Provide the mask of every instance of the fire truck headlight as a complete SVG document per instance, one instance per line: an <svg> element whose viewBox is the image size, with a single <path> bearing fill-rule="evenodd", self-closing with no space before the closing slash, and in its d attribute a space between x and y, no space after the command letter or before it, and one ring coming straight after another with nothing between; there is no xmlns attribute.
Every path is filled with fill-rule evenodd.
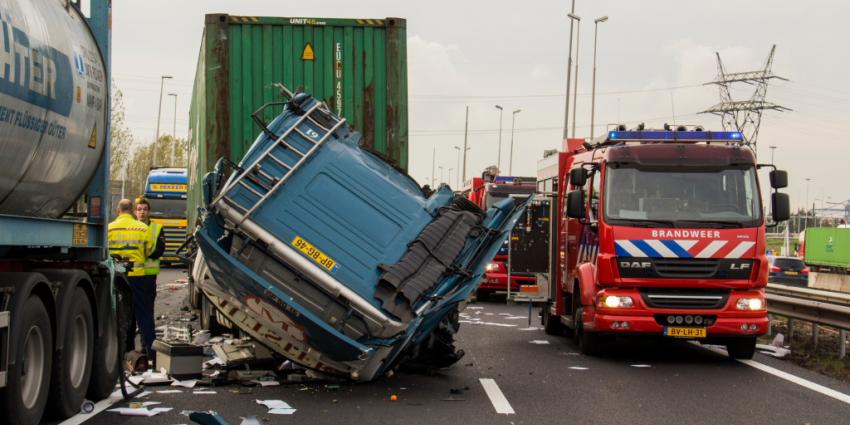
<svg viewBox="0 0 850 425"><path fill-rule="evenodd" d="M499 270L499 265L496 263L490 263L486 266L485 271L488 272L495 272Z"/></svg>
<svg viewBox="0 0 850 425"><path fill-rule="evenodd" d="M599 303L599 307L612 308L629 308L633 307L633 302L632 298L628 296L624 296L606 295L601 298Z"/></svg>
<svg viewBox="0 0 850 425"><path fill-rule="evenodd" d="M759 298L739 298L735 307L739 310L749 310L753 311L758 310L762 310L764 307L764 303L763 299Z"/></svg>

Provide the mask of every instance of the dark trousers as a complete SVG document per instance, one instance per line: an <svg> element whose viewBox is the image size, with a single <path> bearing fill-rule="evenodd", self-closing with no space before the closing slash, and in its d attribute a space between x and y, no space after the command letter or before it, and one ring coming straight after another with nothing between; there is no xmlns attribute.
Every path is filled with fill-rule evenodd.
<svg viewBox="0 0 850 425"><path fill-rule="evenodd" d="M126 344L127 351L135 350L136 324L142 339L142 344L145 351L151 356L153 355L152 346L155 336L154 308L156 295L156 275L149 275L147 276L132 276L128 277L133 296L133 309L135 318L135 322L131 327Z"/></svg>

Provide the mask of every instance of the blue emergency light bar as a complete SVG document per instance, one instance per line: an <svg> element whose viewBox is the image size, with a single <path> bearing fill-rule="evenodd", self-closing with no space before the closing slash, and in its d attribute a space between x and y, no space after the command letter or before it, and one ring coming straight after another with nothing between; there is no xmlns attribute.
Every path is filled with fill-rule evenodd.
<svg viewBox="0 0 850 425"><path fill-rule="evenodd" d="M702 141L737 142L743 142L744 138L742 132L723 132L701 131L654 131L608 131L608 141L632 141L636 140L655 141L687 141L698 142Z"/></svg>

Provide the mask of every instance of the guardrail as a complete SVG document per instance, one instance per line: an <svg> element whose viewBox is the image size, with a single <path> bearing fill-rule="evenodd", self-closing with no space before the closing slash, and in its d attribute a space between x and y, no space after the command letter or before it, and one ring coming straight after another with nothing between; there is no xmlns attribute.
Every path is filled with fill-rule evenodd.
<svg viewBox="0 0 850 425"><path fill-rule="evenodd" d="M839 293L808 288L804 288L775 284L768 284L766 291L767 304L769 313L813 323L813 343L817 344L817 325L823 325L839 329L839 357L844 358L846 354L847 330L850 330L850 294ZM789 337L792 324L789 320Z"/></svg>

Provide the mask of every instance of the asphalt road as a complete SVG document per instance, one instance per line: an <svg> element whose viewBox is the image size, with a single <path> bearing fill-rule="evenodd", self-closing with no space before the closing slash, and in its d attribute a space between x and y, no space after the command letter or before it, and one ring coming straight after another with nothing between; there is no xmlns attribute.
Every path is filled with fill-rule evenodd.
<svg viewBox="0 0 850 425"><path fill-rule="evenodd" d="M174 424L190 422L182 411L215 410L232 424L240 424L240 417L255 416L269 424L301 423L318 424L578 424L847 424L850 411L850 383L842 382L807 371L787 362L758 354L752 363L730 360L723 351L680 341L630 340L618 341L606 357L589 357L578 354L576 345L570 338L545 335L535 315L532 329L527 329L528 306L499 302L477 302L464 311L458 345L467 352L459 363L432 376L402 373L374 382L326 387L324 383L286 384L279 387L255 388L251 394L234 393L238 386L209 388L217 393L197 396L187 389L179 394L160 394L155 391L174 387L148 387L154 392L143 400L158 401L174 410L151 418L124 417L107 411L74 419L88 419L85 424ZM297 409L292 416L266 414L269 410L255 402L259 400L280 399ZM481 379L490 379L504 396L502 403L492 401ZM176 284L157 300L172 303L183 294ZM161 283L181 276L173 269L162 276ZM513 414L497 413L497 409L512 410ZM112 406L126 406L123 401ZM397 394L397 402L389 399Z"/></svg>

